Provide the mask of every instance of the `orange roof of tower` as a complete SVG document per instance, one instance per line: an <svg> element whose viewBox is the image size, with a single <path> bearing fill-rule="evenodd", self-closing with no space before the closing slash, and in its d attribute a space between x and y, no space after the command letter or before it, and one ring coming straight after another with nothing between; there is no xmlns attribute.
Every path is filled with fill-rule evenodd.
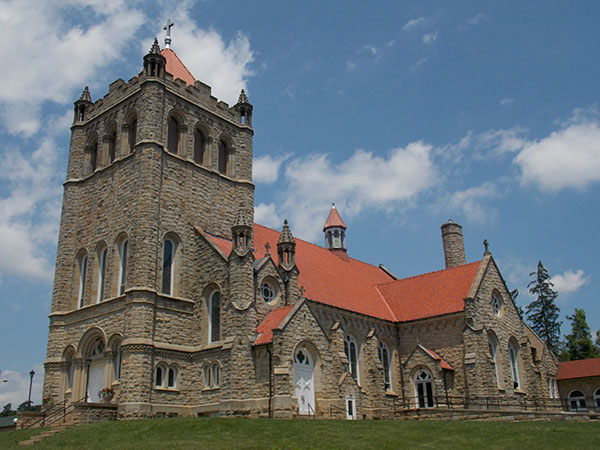
<svg viewBox="0 0 600 450"><path fill-rule="evenodd" d="M347 228L338 211L335 207L335 203L332 203L332 207L330 211L326 222L323 228L324 232L327 228L334 227L341 227L345 230Z"/></svg>
<svg viewBox="0 0 600 450"><path fill-rule="evenodd" d="M165 48L161 51L161 55L166 58L166 65L165 69L168 73L172 74L174 79L180 79L184 81L187 85L193 85L196 81L194 77L191 73L183 63L174 51L169 48Z"/></svg>

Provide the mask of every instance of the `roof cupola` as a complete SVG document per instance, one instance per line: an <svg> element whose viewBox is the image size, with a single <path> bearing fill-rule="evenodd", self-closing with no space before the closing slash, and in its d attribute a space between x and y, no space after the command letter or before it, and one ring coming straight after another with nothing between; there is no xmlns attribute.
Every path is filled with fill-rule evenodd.
<svg viewBox="0 0 600 450"><path fill-rule="evenodd" d="M87 119L86 115L87 111L92 104L91 97L88 86L85 87L80 97L74 104L75 105L74 110L75 111L74 118L74 122L82 122Z"/></svg>
<svg viewBox="0 0 600 450"><path fill-rule="evenodd" d="M295 266L295 241L289 228L287 219L286 219L280 234L277 245L278 264L286 270L289 270Z"/></svg>
<svg viewBox="0 0 600 450"><path fill-rule="evenodd" d="M242 89L240 93L239 98L237 103L234 107L235 110L239 112L240 116L241 123L250 127L251 127L253 106L248 102L248 99L244 89Z"/></svg>
<svg viewBox="0 0 600 450"><path fill-rule="evenodd" d="M325 234L326 248L332 250L341 250L346 253L345 232L347 228L338 211L335 206L335 202L332 202L332 206L325 224L323 230Z"/></svg>
<svg viewBox="0 0 600 450"><path fill-rule="evenodd" d="M144 75L148 77L152 77L163 78L164 76L166 61L165 57L161 54L160 47L156 37L152 46L149 53L144 56Z"/></svg>

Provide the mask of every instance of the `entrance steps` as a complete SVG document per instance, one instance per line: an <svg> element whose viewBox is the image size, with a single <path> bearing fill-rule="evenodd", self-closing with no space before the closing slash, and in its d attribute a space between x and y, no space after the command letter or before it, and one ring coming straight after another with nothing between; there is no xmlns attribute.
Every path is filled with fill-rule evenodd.
<svg viewBox="0 0 600 450"><path fill-rule="evenodd" d="M38 435L33 436L27 440L21 441L20 440L19 445L28 446L33 445L39 442L48 437L59 433L67 429L72 427L72 425L60 425L52 427Z"/></svg>

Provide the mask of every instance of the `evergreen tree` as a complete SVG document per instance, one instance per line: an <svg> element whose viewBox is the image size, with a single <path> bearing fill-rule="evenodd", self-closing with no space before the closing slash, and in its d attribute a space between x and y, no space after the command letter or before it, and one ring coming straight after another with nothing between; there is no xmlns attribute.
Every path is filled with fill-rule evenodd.
<svg viewBox="0 0 600 450"><path fill-rule="evenodd" d="M539 260L536 272L529 273L535 278L528 285L530 293L536 296L536 300L532 301L526 308L527 312L527 319L532 328L545 343L553 353L558 354L560 342L560 331L561 321L558 320L559 314L559 310L554 301L557 297L557 293L554 289L548 272Z"/></svg>
<svg viewBox="0 0 600 450"><path fill-rule="evenodd" d="M567 316L567 319L571 320L572 328L572 333L566 336L565 349L560 358L564 360L578 360L599 357L600 353L592 340L590 329L586 321L585 310L576 308L575 313L571 316Z"/></svg>
<svg viewBox="0 0 600 450"><path fill-rule="evenodd" d="M3 408L3 409L0 413L0 417L11 416L15 414L15 411L12 410L12 405L11 403L7 403Z"/></svg>

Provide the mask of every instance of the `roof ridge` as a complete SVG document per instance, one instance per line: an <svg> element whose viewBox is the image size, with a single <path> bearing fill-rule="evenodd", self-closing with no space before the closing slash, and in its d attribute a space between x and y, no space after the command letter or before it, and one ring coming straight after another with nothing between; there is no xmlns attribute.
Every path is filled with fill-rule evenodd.
<svg viewBox="0 0 600 450"><path fill-rule="evenodd" d="M447 271L451 271L473 265L479 264L483 261L481 260L468 263L459 266L455 266L450 268L446 268L434 271L424 273L415 275L409 277L393 280L389 282L383 283L378 284L377 286L386 286L400 281L411 280L417 278L422 277L433 274Z"/></svg>

